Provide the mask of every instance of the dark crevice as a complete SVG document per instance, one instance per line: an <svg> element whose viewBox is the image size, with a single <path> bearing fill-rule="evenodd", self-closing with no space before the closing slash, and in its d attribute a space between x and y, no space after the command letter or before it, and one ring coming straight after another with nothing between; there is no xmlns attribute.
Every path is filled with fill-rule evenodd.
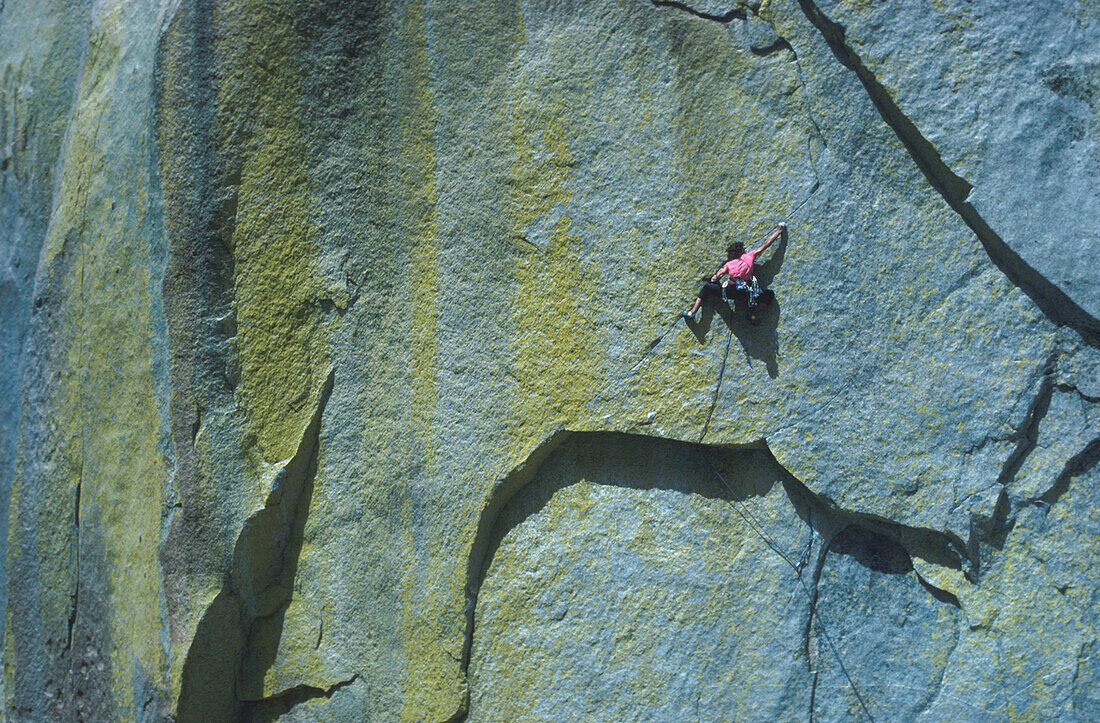
<svg viewBox="0 0 1100 723"><path fill-rule="evenodd" d="M965 573L969 582L979 584L981 569L981 548L984 543L998 550L1003 549L1009 535L1015 527L1018 507L1038 506L1048 510L1067 491L1072 480L1100 463L1100 439L1094 439L1082 451L1070 458L1050 489L1041 496L1013 504L1007 488L1003 487L990 517L971 516L970 538L967 544L970 567Z"/></svg>
<svg viewBox="0 0 1100 723"><path fill-rule="evenodd" d="M992 513L988 515L971 514L966 548L969 565L965 572L966 578L975 585L980 582L982 568L982 545L987 544L999 550L1003 548L1008 535L1015 525L1015 513L1006 489L1001 487Z"/></svg>
<svg viewBox="0 0 1100 723"><path fill-rule="evenodd" d="M74 593L71 597L70 612L67 623L67 640L62 652L63 655L69 653L72 648L74 631L79 605L79 574L77 584L75 588Z"/></svg>
<svg viewBox="0 0 1100 723"><path fill-rule="evenodd" d="M730 467L737 454L749 452L766 454L797 516L825 541L818 555L810 584L798 580L797 584L806 590L810 612L804 631L803 647L813 674L816 669L815 662L821 655L813 626L817 587L829 551L846 554L864 567L889 574L906 574L913 571L912 558L916 557L946 568L962 570L967 562L965 548L957 538L934 530L906 526L881 517L840 509L831 500L812 491L778 463L763 440L756 444L737 448L692 444L707 459L716 455L721 461L720 466ZM689 443L630 434L605 432L574 432L559 430L535 449L522 464L502 479L490 494L481 514L469 557L467 569L465 624L461 669L468 683L479 591L498 544L504 535L498 528L498 520L506 506L534 479L541 465L568 440L601 437L587 442L604 450L642 439L646 444L677 445ZM773 482L769 482L766 489L733 490L728 487L694 491L739 506L746 497L765 495ZM959 601L951 594L920 580L922 587L937 601L959 608ZM468 685L465 699L451 721L463 721L469 713L470 693ZM788 562L797 578L801 578L801 565L794 562L792 555ZM833 549L833 540L844 540L841 550ZM877 538L885 538L881 544L860 544ZM881 551L887 547L893 548L889 553ZM775 542L765 538L771 547Z"/></svg>
<svg viewBox="0 0 1100 723"><path fill-rule="evenodd" d="M248 703L239 719L254 723L266 723L277 719L291 712L293 708L303 703L321 698L330 699L338 691L353 684L360 676L356 674L349 679L337 683L325 689L307 685L300 685L266 698Z"/></svg>
<svg viewBox="0 0 1100 723"><path fill-rule="evenodd" d="M201 405L195 404L195 414L191 429L191 436L192 446L194 446L200 430L201 431L203 411Z"/></svg>
<svg viewBox="0 0 1100 723"><path fill-rule="evenodd" d="M177 716L178 721L199 721L231 718L248 719L253 701L261 701L264 676L275 660L285 614L290 603L316 476L322 417L334 384L334 369L330 369L318 392L314 414L303 430L297 449L272 479L270 492L264 506L244 523L234 548L232 564L222 588L201 619L185 659Z"/></svg>
<svg viewBox="0 0 1100 723"><path fill-rule="evenodd" d="M77 538L79 541L79 536L81 521L80 511L81 507L81 501L83 477L83 459L82 457L75 488L74 526Z"/></svg>
<svg viewBox="0 0 1100 723"><path fill-rule="evenodd" d="M818 673L815 669L812 673L812 679L809 700L809 709L807 715L807 719L810 723L814 723L815 719L814 712L816 704L816 698L818 683Z"/></svg>
<svg viewBox="0 0 1100 723"><path fill-rule="evenodd" d="M760 56L764 56L780 50L785 50L789 51L795 66L804 98L807 118L814 129L817 138L824 148L828 148L828 142L813 114L812 107L804 72L799 55L787 38L781 35L772 21L764 19L772 29L776 36L776 40L770 45L765 48L751 48L752 53ZM808 148L808 154L815 179L815 183L810 192L811 196L821 185L820 175L813 157L812 149ZM811 139L807 139L808 144Z"/></svg>
<svg viewBox="0 0 1100 723"><path fill-rule="evenodd" d="M806 112L808 119L823 147L828 147L828 143L819 125L813 115L807 91L807 87L798 54L788 40L778 33L773 23L764 19L776 35L775 40L765 46L750 46L750 52L759 57L765 57L783 51L789 51L795 64L803 92L806 97ZM651 0L651 4L656 7L667 7L676 9L706 20L727 24L735 20L748 20L751 12L752 18L761 18L756 7L748 8L741 6L720 15L700 11L683 2L672 0ZM810 191L811 196L821 185L820 175L813 157L812 150L808 149L811 167L816 181Z"/></svg>
<svg viewBox="0 0 1100 723"><path fill-rule="evenodd" d="M819 552L808 589L809 596L808 605L808 611L803 633L803 648L807 658L808 670L816 676L818 666L818 658L820 651L813 627L814 616L818 598L818 588L830 547L830 541L826 541ZM811 697L811 716L812 718L813 705Z"/></svg>
<svg viewBox="0 0 1100 723"><path fill-rule="evenodd" d="M813 126L821 142L823 147L828 148L828 142L813 114L811 107L809 94L799 56L791 44L784 39L791 51L793 57L805 99L807 116L810 122ZM811 156L811 163L817 180L817 184L820 185L820 177L818 173L816 165L813 161ZM815 186L814 191L818 190Z"/></svg>
<svg viewBox="0 0 1100 723"><path fill-rule="evenodd" d="M82 451L75 492L74 517L75 573L75 582L74 591L71 597L70 610L67 626L67 640L63 651L63 655L71 654L74 632L78 613L80 596L81 570L81 517L80 513L81 505L84 460ZM69 667L73 667L70 660Z"/></svg>
<svg viewBox="0 0 1100 723"><path fill-rule="evenodd" d="M465 634L462 656L460 663L463 674L467 675L472 647L475 609L483 571L489 551L493 528L499 515L509 501L525 486L532 481L541 464L573 434L569 431L558 430L533 450L522 463L500 481L490 494L481 514L468 561L466 580ZM464 715L468 709L465 705L459 711Z"/></svg>
<svg viewBox="0 0 1100 723"><path fill-rule="evenodd" d="M526 235L520 234L512 234L511 239L516 242L523 244L540 253L544 253L545 251L542 247L529 239Z"/></svg>
<svg viewBox="0 0 1100 723"><path fill-rule="evenodd" d="M854 528L883 537L897 545L909 555L946 568L960 570L968 563L964 544L952 535L931 529L908 526L876 515L851 511L839 507L829 499L816 493L784 469L783 485L788 496L800 517L809 525L811 520L814 528L825 540L830 540L845 529Z"/></svg>
<svg viewBox="0 0 1100 723"><path fill-rule="evenodd" d="M766 46L754 46L750 48L750 52L754 55L761 57L765 57L781 51L789 51L793 53L793 48L785 38L779 37L773 42Z"/></svg>
<svg viewBox="0 0 1100 723"><path fill-rule="evenodd" d="M442 722L444 723L464 723L468 717L468 701L463 707L451 717Z"/></svg>
<svg viewBox="0 0 1100 723"><path fill-rule="evenodd" d="M980 579L982 564L982 545L987 544L998 550L1002 549L1016 521L1016 507L1010 494L1011 486L1023 464L1034 450L1038 442L1039 428L1049 409L1055 387L1053 373L1056 357L1052 354L1044 368L1039 387L1019 428L1003 441L1016 441L1016 447L1008 456L996 483L1002 487L991 515L971 514L968 544L966 545L971 566L966 576L976 584Z"/></svg>
<svg viewBox="0 0 1100 723"><path fill-rule="evenodd" d="M819 584L829 550L830 543L828 540L821 546L808 589L808 609L806 621L803 631L803 648L807 660L808 672L812 676L807 716L807 720L812 722L815 718L815 714L819 672L820 643L813 626L819 592Z"/></svg>
<svg viewBox="0 0 1100 723"><path fill-rule="evenodd" d="M955 595L934 585L918 573L916 573L918 580L924 589L925 589L937 600L943 603L951 605L956 608L961 610L961 603Z"/></svg>
<svg viewBox="0 0 1100 723"><path fill-rule="evenodd" d="M839 555L846 556L858 562L864 568L886 575L905 575L914 570L912 559L907 550L890 538L854 524L841 529L830 542L829 551Z"/></svg>
<svg viewBox="0 0 1100 723"><path fill-rule="evenodd" d="M1053 370L1055 358L1052 356L1045 367L1038 391L1030 405L1024 421L1014 435L1010 436L1009 441L1016 441L1017 445L1006 461L998 478L998 483L1005 487L1012 483L1027 457L1033 452L1038 442L1039 426L1049 410L1054 390Z"/></svg>
<svg viewBox="0 0 1100 723"><path fill-rule="evenodd" d="M659 7L665 7L672 8L683 11L700 18L721 23L729 23L736 19L747 19L747 12L745 8L739 6L732 10L720 15L703 12L691 7L689 4L675 0L651 0L652 5Z"/></svg>
<svg viewBox="0 0 1100 723"><path fill-rule="evenodd" d="M1091 396L1072 385L1064 383L1055 384L1055 389L1060 392L1077 394L1082 400L1091 404L1100 403L1100 397Z"/></svg>
<svg viewBox="0 0 1100 723"><path fill-rule="evenodd" d="M1083 309L1064 292L1029 265L996 233L968 201L972 186L947 166L937 150L902 111L886 89L863 63L860 57L846 42L846 29L826 16L812 0L798 0L807 18L819 31L840 63L856 74L883 120L894 132L930 184L974 232L994 264L1016 286L1031 299L1050 320L1058 325L1071 327L1091 346L1100 347L1100 322Z"/></svg>
<svg viewBox="0 0 1100 723"><path fill-rule="evenodd" d="M1088 471L1100 463L1100 437L1089 443L1083 450L1068 460L1052 487L1039 497L1031 501L1032 504L1039 504L1049 507L1058 502L1062 495L1067 491L1072 480Z"/></svg>

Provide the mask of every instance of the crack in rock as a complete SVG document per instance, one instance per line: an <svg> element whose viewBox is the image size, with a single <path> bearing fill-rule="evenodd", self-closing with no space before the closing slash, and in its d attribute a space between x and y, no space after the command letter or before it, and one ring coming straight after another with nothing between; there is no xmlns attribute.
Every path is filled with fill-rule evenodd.
<svg viewBox="0 0 1100 723"><path fill-rule="evenodd" d="M246 520L234 548L233 561L221 591L203 614L185 659L176 716L179 721L246 718L252 704L266 699L262 695L264 676L276 658L284 615L293 594L293 584L314 486L322 417L334 384L334 368L330 368L320 389L312 418L305 426L295 453L276 469L264 507ZM289 698L305 700L314 697L311 686L299 686Z"/></svg>
<svg viewBox="0 0 1100 723"><path fill-rule="evenodd" d="M799 57L789 40L779 33L774 24L760 15L760 7L758 3L748 6L740 5L729 11L720 14L701 11L686 3L675 0L651 0L651 4L656 7L664 7L676 9L706 20L727 24L735 20L747 21L751 18L760 20L770 27L775 39L766 45L751 45L749 49L752 54L763 58L782 51L789 51L796 66L803 94L806 98L806 111L808 119L813 127L823 147L828 147L828 143L818 123L813 115L804 74ZM810 161L816 181L811 193L815 192L822 183L811 151Z"/></svg>
<svg viewBox="0 0 1100 723"><path fill-rule="evenodd" d="M1088 471L1100 462L1100 437L1091 441L1082 451L1070 458L1050 489L1037 498L1028 501L1032 504L1039 504L1048 508L1055 504L1068 489L1072 480Z"/></svg>
<svg viewBox="0 0 1100 723"><path fill-rule="evenodd" d="M331 699L336 692L351 685L361 678L357 672L351 678L338 682L327 688L323 688L307 685L299 685L271 696L247 703L240 717L243 720L274 720L289 713L297 706L312 700L322 699Z"/></svg>
<svg viewBox="0 0 1100 723"><path fill-rule="evenodd" d="M1054 391L1054 360L1053 356L1045 367L1039 389L1032 401L1023 422L1018 430L1006 441L1017 441L1017 446L1007 459L997 480L1004 487L1012 483L1027 457L1034 451L1039 439L1039 426L1049 410Z"/></svg>
<svg viewBox="0 0 1100 723"><path fill-rule="evenodd" d="M720 14L710 13L699 10L686 3L675 0L651 0L652 5L656 7L666 7L683 11L700 18L725 24L731 22L735 19L747 19L747 14L746 7L738 6L728 12Z"/></svg>
<svg viewBox="0 0 1100 723"><path fill-rule="evenodd" d="M817 582L820 578L832 540L842 533L880 536L897 545L907 559L918 557L935 565L962 570L966 561L965 547L949 535L930 529L908 527L889 520L839 508L830 500L814 492L788 472L772 458L783 490L798 517L824 540L816 562L811 585L799 581L808 596L810 616L802 630L801 646L805 651L813 672L817 669L813 662L821 656L813 621ZM526 460L497 484L484 506L468 558L466 614L461 669L468 682L466 697L453 720L464 720L471 710L469 677L475 632L475 616L480 588L495 551L492 540L503 510L523 489L535 479L539 469L555 451L573 437L596 436L607 437L597 445L605 446L652 438L622 433L569 431L561 430L533 450ZM937 602L959 609L961 604L953 595L920 579L921 586ZM730 451L725 448L660 439L662 444L688 444L706 454L708 450ZM771 453L762 440L751 449ZM726 500L735 505L740 501L735 496Z"/></svg>
<svg viewBox="0 0 1100 723"><path fill-rule="evenodd" d="M765 46L754 46L750 48L750 52L755 55L761 57L766 57L775 53L786 50L793 54L793 49L790 43L784 37L777 37L775 41Z"/></svg>
<svg viewBox="0 0 1100 723"><path fill-rule="evenodd" d="M825 15L812 0L797 0L805 16L820 33L839 62L857 76L882 119L893 131L930 184L976 235L993 263L1010 281L1033 301L1047 318L1058 325L1071 327L1091 346L1100 347L1100 322L1072 300L1069 296L1023 260L990 226L968 200L973 185L949 169L934 145L926 139L916 126L901 110L891 95L846 41L846 28Z"/></svg>

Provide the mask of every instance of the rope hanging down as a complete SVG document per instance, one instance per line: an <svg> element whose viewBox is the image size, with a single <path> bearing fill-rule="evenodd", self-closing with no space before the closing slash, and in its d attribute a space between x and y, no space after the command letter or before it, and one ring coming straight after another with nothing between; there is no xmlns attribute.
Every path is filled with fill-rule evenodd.
<svg viewBox="0 0 1100 723"><path fill-rule="evenodd" d="M769 536L760 523L744 505L744 500L739 498L705 452L702 444L718 401L727 363L733 332L731 327L728 333L718 378L710 409L696 448L712 472L719 480L729 495L728 504L737 512L750 528L794 573L802 590L809 600L811 617L816 623L867 719L874 723L874 719L854 680L847 669L839 652L817 607L816 599L801 575L813 541L813 537L797 563L793 562L782 550L776 541ZM622 374L605 385L585 403L590 403L615 387L638 370L675 327L678 322L678 317L670 324L647 346L640 359ZM793 219L813 195L813 191L791 211L787 219ZM766 233L758 244L766 237Z"/></svg>
<svg viewBox="0 0 1100 723"><path fill-rule="evenodd" d="M874 719L869 710L864 699L849 672L817 608L816 599L801 575L803 560L796 564L780 548L778 544L763 530L762 526L744 506L744 500L737 496L722 474L718 470L703 449L701 444L697 448L711 471L719 480L730 496L728 503L742 518L757 536L794 571L799 584L809 601L811 617L817 622L820 631L867 719L874 723Z"/></svg>
<svg viewBox="0 0 1100 723"><path fill-rule="evenodd" d="M731 499L727 502L742 518L753 532L793 570L801 588L809 601L811 618L817 622L820 631L868 720L874 723L874 719L869 710L855 682L848 671L839 652L828 632L827 627L817 608L816 599L807 586L801 574L809 549L803 552L798 562L793 562L764 530L762 526L744 505L744 500L737 496L722 474L718 470L704 450L703 441L709 428L710 421L717 404L725 372L732 335L732 327L728 334L726 345L710 409L705 423L697 444L697 449L711 471L719 480ZM807 197L795 210L805 204Z"/></svg>
<svg viewBox="0 0 1100 723"><path fill-rule="evenodd" d="M624 373L619 375L602 386L597 392L587 399L586 404L590 404L625 380L641 368L642 364L648 360L651 353L659 347L664 340L680 321L679 314L672 321L657 337L653 339L642 353L640 359L630 366ZM788 219L794 219L802 209L813 197L815 188L792 209ZM723 374L725 371L726 358L729 354L729 344L733 335L733 329L729 329L729 335L726 339L726 349L722 364ZM763 234L755 245L763 244L763 240L768 238L770 231ZM718 376L718 387L722 386L722 376ZM709 415L706 423L709 425ZM717 391L714 397L717 398Z"/></svg>

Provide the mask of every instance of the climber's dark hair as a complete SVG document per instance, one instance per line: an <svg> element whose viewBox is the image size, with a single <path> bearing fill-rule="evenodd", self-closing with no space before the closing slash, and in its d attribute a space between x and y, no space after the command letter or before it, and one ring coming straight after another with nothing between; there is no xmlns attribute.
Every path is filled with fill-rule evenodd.
<svg viewBox="0 0 1100 723"><path fill-rule="evenodd" d="M726 249L728 260L732 260L739 257L745 253L745 248L743 242L733 242Z"/></svg>

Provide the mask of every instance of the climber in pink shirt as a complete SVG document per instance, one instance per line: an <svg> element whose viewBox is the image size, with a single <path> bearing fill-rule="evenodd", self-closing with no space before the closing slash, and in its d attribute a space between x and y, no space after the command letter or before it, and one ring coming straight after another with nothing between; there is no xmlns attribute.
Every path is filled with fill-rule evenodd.
<svg viewBox="0 0 1100 723"><path fill-rule="evenodd" d="M749 320L753 323L757 323L758 311L775 296L770 290L757 293L757 288L753 283L753 269L756 258L772 244L786 229L786 223L780 222L777 229L767 238L760 248L746 252L742 242L734 242L727 249L727 261L710 279L701 289L691 309L681 314L686 319L692 319L705 300L712 297L718 297L730 300L741 300L747 303ZM720 285L719 280L724 276L728 276L726 282Z"/></svg>

